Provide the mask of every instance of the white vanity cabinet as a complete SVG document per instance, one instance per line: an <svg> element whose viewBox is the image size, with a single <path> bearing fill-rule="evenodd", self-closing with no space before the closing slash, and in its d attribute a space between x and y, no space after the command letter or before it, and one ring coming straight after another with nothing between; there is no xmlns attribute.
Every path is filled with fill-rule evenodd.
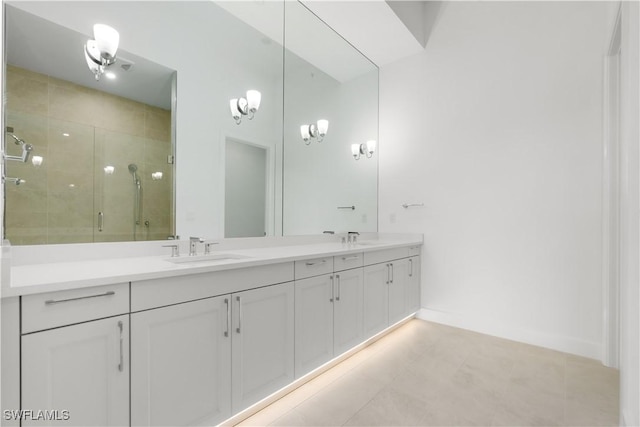
<svg viewBox="0 0 640 427"><path fill-rule="evenodd" d="M231 340L230 309L231 297L227 295L131 314L131 382L132 426L182 425L214 425L231 416Z"/></svg>
<svg viewBox="0 0 640 427"><path fill-rule="evenodd" d="M140 311L132 314L131 383L132 406L131 417L133 426L188 425L215 425L293 381L294 377L294 296L293 281L282 283ZM256 270L244 277L239 271L231 283L227 282L230 272L215 273L175 279L171 288L166 279L157 280L155 300L169 303L173 292L180 301L187 295L202 295L220 289L240 288L251 285L245 280L264 280L265 276L261 277ZM137 299L148 292L153 282L132 283L132 296ZM293 279L293 269L289 268L289 280ZM270 265L264 272L274 271Z"/></svg>
<svg viewBox="0 0 640 427"><path fill-rule="evenodd" d="M53 416L57 421L23 419L22 425L124 426L129 424L129 315L123 315L29 334L22 336L22 410L55 410Z"/></svg>
<svg viewBox="0 0 640 427"><path fill-rule="evenodd" d="M283 387L294 380L294 282L289 282L232 294L232 319L232 411L236 413Z"/></svg>
<svg viewBox="0 0 640 427"><path fill-rule="evenodd" d="M420 261L419 248L397 248L395 249L365 253L365 262L372 262L387 261L379 263L364 266L365 283L364 290L364 323L365 337L370 337L418 310L420 306Z"/></svg>
<svg viewBox="0 0 640 427"><path fill-rule="evenodd" d="M21 425L129 426L129 283L29 295L21 298L21 410L33 412L23 418ZM37 411L50 411L45 414Z"/></svg>
<svg viewBox="0 0 640 427"><path fill-rule="evenodd" d="M363 341L363 268L357 268L300 280L295 282L295 321L296 325L295 342L295 366L296 378L300 377Z"/></svg>

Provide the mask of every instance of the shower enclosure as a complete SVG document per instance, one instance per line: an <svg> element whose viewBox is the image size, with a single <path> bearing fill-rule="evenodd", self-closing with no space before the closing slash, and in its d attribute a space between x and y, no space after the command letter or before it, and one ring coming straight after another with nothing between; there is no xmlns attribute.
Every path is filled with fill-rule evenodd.
<svg viewBox="0 0 640 427"><path fill-rule="evenodd" d="M43 157L40 165L14 161L6 162L6 176L21 178L20 186L7 181L5 185L5 236L14 245L148 240L163 240L174 233L173 198L173 174L170 111L95 91L66 82L62 83L13 67L7 67L8 86L14 81L27 80L31 86L42 91L42 98L49 104L43 109L37 99L26 100L24 93L9 93L4 125L13 128L11 133L32 146L31 157ZM5 134L7 154L21 156L21 147L11 135ZM61 105L70 102L80 104L74 109L59 110ZM101 108L101 115L93 115L97 105ZM29 93L36 99L38 94Z"/></svg>

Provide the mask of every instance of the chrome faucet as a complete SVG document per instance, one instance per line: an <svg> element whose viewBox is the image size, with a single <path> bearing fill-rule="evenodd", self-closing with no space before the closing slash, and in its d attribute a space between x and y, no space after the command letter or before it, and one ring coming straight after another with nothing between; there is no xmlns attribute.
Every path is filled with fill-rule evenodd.
<svg viewBox="0 0 640 427"><path fill-rule="evenodd" d="M357 242L357 235L358 237L360 233L358 232L348 232L347 234L347 238L348 244L356 244Z"/></svg>
<svg viewBox="0 0 640 427"><path fill-rule="evenodd" d="M197 237L190 237L189 242L190 240L189 252L189 256L196 256L197 254L197 244L200 243L204 243L204 239Z"/></svg>

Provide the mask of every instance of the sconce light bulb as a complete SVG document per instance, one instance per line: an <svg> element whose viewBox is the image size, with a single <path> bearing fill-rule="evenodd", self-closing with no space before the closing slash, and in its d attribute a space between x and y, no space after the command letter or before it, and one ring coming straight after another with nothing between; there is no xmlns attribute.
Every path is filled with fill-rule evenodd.
<svg viewBox="0 0 640 427"><path fill-rule="evenodd" d="M309 140L311 136L310 130L310 126L308 125L302 125L300 128L301 135L304 142L310 141Z"/></svg>
<svg viewBox="0 0 640 427"><path fill-rule="evenodd" d="M317 129L318 133L322 138L326 135L328 128L329 123L328 120L322 119L317 121Z"/></svg>
<svg viewBox="0 0 640 427"><path fill-rule="evenodd" d="M360 152L361 146L360 144L352 144L351 146L351 150L353 157L354 155L355 160L359 160L360 156Z"/></svg>
<svg viewBox="0 0 640 427"><path fill-rule="evenodd" d="M105 60L109 64L114 63L119 43L119 33L113 28L104 24L95 24L93 28L95 41L99 50L101 58Z"/></svg>
<svg viewBox="0 0 640 427"><path fill-rule="evenodd" d="M240 124L241 118L241 113L238 108L238 99L231 99L229 103L230 107L230 110L233 118L236 122L236 124Z"/></svg>
<svg viewBox="0 0 640 427"><path fill-rule="evenodd" d="M374 140L368 140L366 144L367 156L370 158L372 156L376 149L376 141Z"/></svg>
<svg viewBox="0 0 640 427"><path fill-rule="evenodd" d="M41 166L43 161L43 157L41 156L33 156L31 160L32 160L32 162L33 166L37 167Z"/></svg>
<svg viewBox="0 0 640 427"><path fill-rule="evenodd" d="M255 90L248 90L246 94L247 96L246 100L247 98L248 109L251 113L257 111L260 105L261 99L261 94L259 91Z"/></svg>

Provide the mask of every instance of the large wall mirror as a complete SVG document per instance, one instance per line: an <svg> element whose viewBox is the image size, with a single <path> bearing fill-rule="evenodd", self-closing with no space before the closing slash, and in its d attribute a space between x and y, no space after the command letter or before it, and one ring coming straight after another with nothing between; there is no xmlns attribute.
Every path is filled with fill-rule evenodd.
<svg viewBox="0 0 640 427"><path fill-rule="evenodd" d="M31 156L43 157L42 164L6 162L6 175L24 180L18 185L5 181L4 236L14 244L38 244L165 239L174 235L210 238L319 233L324 230L375 231L377 227L377 154L355 161L350 145L377 139L377 69L298 2L104 1L5 1L5 128L3 140L7 154L20 154L14 136L33 145ZM108 24L120 32L119 60L113 67L123 78L95 82L84 61L83 46L97 22ZM322 118L330 122L323 142L306 145L300 134L300 125L315 123ZM250 90L260 91L261 98L258 110L234 120L232 99L241 110Z"/></svg>
<svg viewBox="0 0 640 427"><path fill-rule="evenodd" d="M378 158L377 153L352 156L352 146L366 146L367 141L378 141L378 68L358 51L319 19L299 2L285 2L285 49L284 149L283 233L287 235L316 234L325 231L343 232L352 231L377 231L377 194Z"/></svg>

